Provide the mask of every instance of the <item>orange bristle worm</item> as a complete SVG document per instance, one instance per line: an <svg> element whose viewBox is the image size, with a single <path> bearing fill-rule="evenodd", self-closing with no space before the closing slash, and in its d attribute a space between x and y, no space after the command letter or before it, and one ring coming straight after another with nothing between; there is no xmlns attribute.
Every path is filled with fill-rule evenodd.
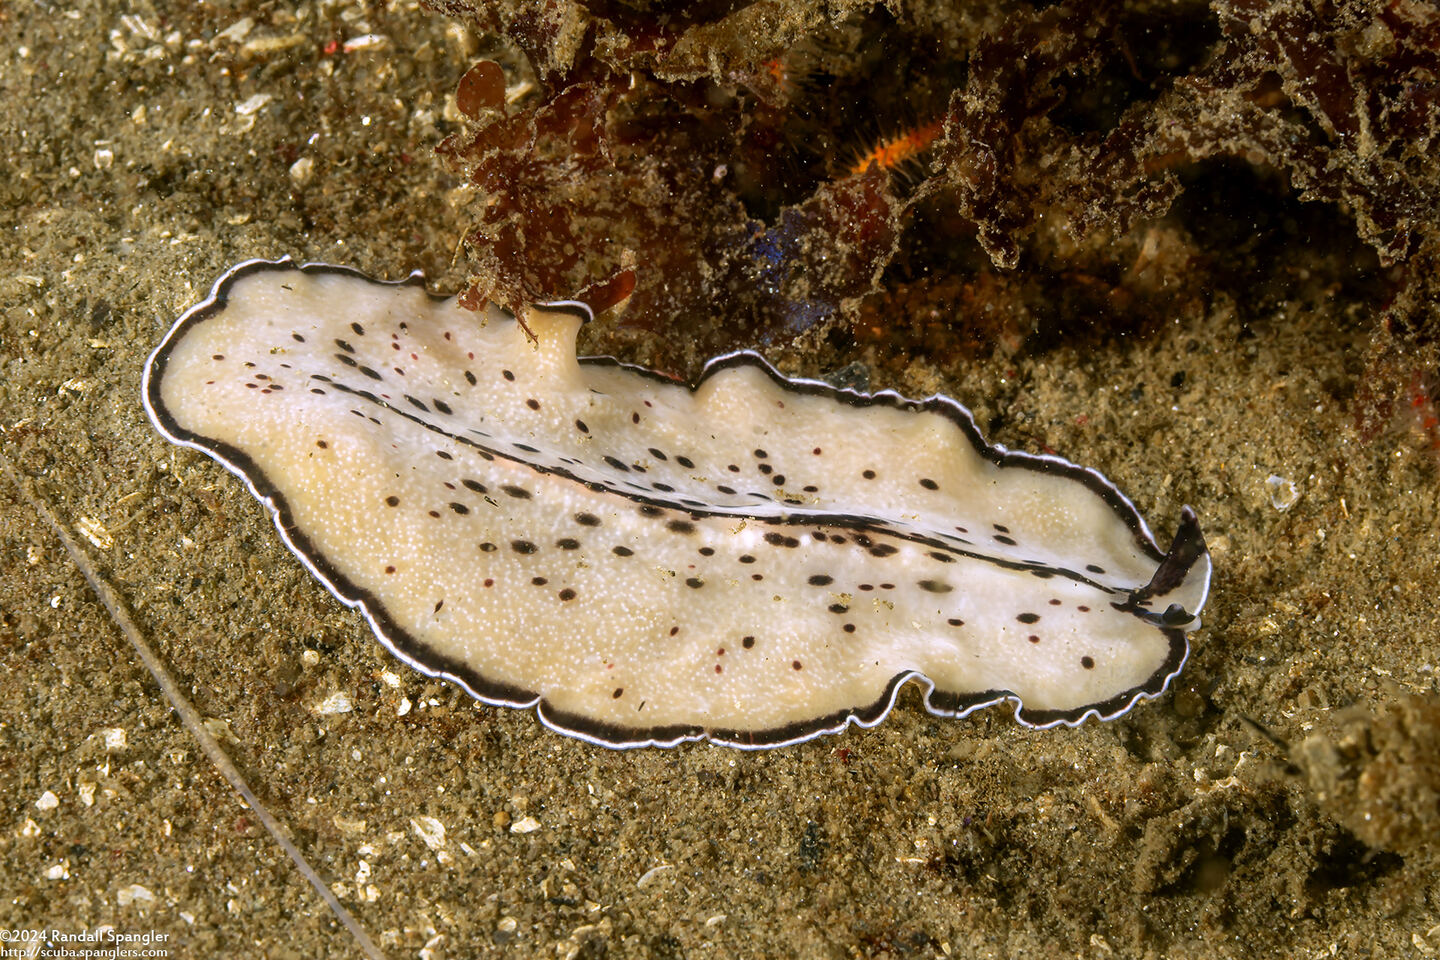
<svg viewBox="0 0 1440 960"><path fill-rule="evenodd" d="M846 170L846 175L852 176L862 174L874 165L888 172L892 172L923 154L943 132L944 122L942 117L919 126L908 129L897 135L880 141L851 163Z"/></svg>

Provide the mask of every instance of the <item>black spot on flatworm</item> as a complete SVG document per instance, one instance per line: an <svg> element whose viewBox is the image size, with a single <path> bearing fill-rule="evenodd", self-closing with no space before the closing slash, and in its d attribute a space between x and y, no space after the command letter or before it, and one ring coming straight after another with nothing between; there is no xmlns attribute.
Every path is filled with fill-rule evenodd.
<svg viewBox="0 0 1440 960"><path fill-rule="evenodd" d="M508 495L517 499L530 499L532 495L527 489L512 485L504 485L500 488Z"/></svg>
<svg viewBox="0 0 1440 960"><path fill-rule="evenodd" d="M659 460L663 461L668 459L665 453L657 448L651 447L648 451L652 456Z"/></svg>
<svg viewBox="0 0 1440 960"><path fill-rule="evenodd" d="M358 367L358 362L348 355L341 353L343 354L334 354L335 358L350 367Z"/></svg>
<svg viewBox="0 0 1440 960"><path fill-rule="evenodd" d="M640 506L639 512L642 516L651 517L659 516L663 511L659 508L648 504Z"/></svg>
<svg viewBox="0 0 1440 960"><path fill-rule="evenodd" d="M601 522L599 518L589 513L582 512L574 515L575 521L583 526L599 526Z"/></svg>
<svg viewBox="0 0 1440 960"><path fill-rule="evenodd" d="M516 552L522 554L532 554L536 552L537 548L535 544L531 542L523 540L516 540L511 542L510 546Z"/></svg>
<svg viewBox="0 0 1440 960"><path fill-rule="evenodd" d="M370 378L378 381L383 379L381 374L367 366L361 366L357 368L362 374Z"/></svg>
<svg viewBox="0 0 1440 960"><path fill-rule="evenodd" d="M828 607L829 611L835 614L842 614L848 611L848 606L840 603L836 603Z"/></svg>
<svg viewBox="0 0 1440 960"><path fill-rule="evenodd" d="M441 413L445 415L452 415L453 411L444 401L435 398L432 402L436 409Z"/></svg>
<svg viewBox="0 0 1440 960"><path fill-rule="evenodd" d="M1081 664L1084 669L1092 669L1095 665L1093 658L1089 656L1083 656L1081 659Z"/></svg>
<svg viewBox="0 0 1440 960"><path fill-rule="evenodd" d="M950 563L954 562L954 558L948 554L938 551L933 551L928 554L931 558L944 563Z"/></svg>
<svg viewBox="0 0 1440 960"><path fill-rule="evenodd" d="M956 618L951 618L947 620L948 624L955 627L959 627L964 625L964 621L960 619Z"/></svg>
<svg viewBox="0 0 1440 960"><path fill-rule="evenodd" d="M437 450L436 453L437 457L447 461L455 459L449 452L442 450Z"/></svg>
<svg viewBox="0 0 1440 960"><path fill-rule="evenodd" d="M1098 574L1103 574L1106 572L1104 568L1094 564L1087 564L1085 568L1087 571Z"/></svg>
<svg viewBox="0 0 1440 960"><path fill-rule="evenodd" d="M708 547L701 547L697 552L701 555L706 557L713 556L715 552L714 548Z"/></svg>
<svg viewBox="0 0 1440 960"><path fill-rule="evenodd" d="M1037 622L1041 618L1037 614L1026 612L1028 613L1022 613L1016 616L1017 621L1026 624L1032 624Z"/></svg>
<svg viewBox="0 0 1440 960"><path fill-rule="evenodd" d="M817 574L809 577L807 582L813 586L825 586L833 583L833 578L827 575Z"/></svg>
<svg viewBox="0 0 1440 960"><path fill-rule="evenodd" d="M704 586L704 582L702 579L693 577L685 579L685 583L689 588L697 589Z"/></svg>
<svg viewBox="0 0 1440 960"><path fill-rule="evenodd" d="M938 484L933 480L929 478L921 478L919 482L922 487L929 490L938 490Z"/></svg>
<svg viewBox="0 0 1440 960"><path fill-rule="evenodd" d="M514 382L515 376L509 369L503 369L502 372L502 376L508 381Z"/></svg>
<svg viewBox="0 0 1440 960"><path fill-rule="evenodd" d="M488 542L482 542L480 546L481 552L495 552L498 548L494 543Z"/></svg>
<svg viewBox="0 0 1440 960"><path fill-rule="evenodd" d="M1011 546L1016 545L1016 541L1008 536L1002 535L995 535L992 539L1002 544Z"/></svg>
<svg viewBox="0 0 1440 960"><path fill-rule="evenodd" d="M574 423L577 429L583 433L588 433L590 432L588 427L583 420L576 419Z"/></svg>
<svg viewBox="0 0 1440 960"><path fill-rule="evenodd" d="M563 538L556 541L555 545L561 549L568 550L574 550L580 547L579 541L572 538Z"/></svg>
<svg viewBox="0 0 1440 960"><path fill-rule="evenodd" d="M484 494L488 492L487 487L481 483L475 480L466 478L461 481L462 485L468 489L479 494Z"/></svg>
<svg viewBox="0 0 1440 960"><path fill-rule="evenodd" d="M536 586L543 586L549 582L545 577L539 576L532 577L531 583Z"/></svg>
<svg viewBox="0 0 1440 960"><path fill-rule="evenodd" d="M569 601L574 599L576 595L576 591L570 588L565 588L559 592L558 596L561 601Z"/></svg>
<svg viewBox="0 0 1440 960"><path fill-rule="evenodd" d="M1010 531L1008 527L1004 525L1000 524L991 524L994 530L1000 533L1009 533Z"/></svg>
<svg viewBox="0 0 1440 960"><path fill-rule="evenodd" d="M716 490L724 494L733 495L736 491L731 487L724 485L717 485Z"/></svg>
<svg viewBox="0 0 1440 960"><path fill-rule="evenodd" d="M616 688L612 694L612 698L619 699L623 694L623 688Z"/></svg>
<svg viewBox="0 0 1440 960"><path fill-rule="evenodd" d="M927 579L919 581L918 585L921 589L931 593L942 594L951 592L953 588L949 584L939 581Z"/></svg>
<svg viewBox="0 0 1440 960"><path fill-rule="evenodd" d="M391 495L386 497L385 502L388 506L395 507L400 503L398 496Z"/></svg>
<svg viewBox="0 0 1440 960"><path fill-rule="evenodd" d="M350 325L353 331L358 335L364 336L364 330L362 325L358 322L352 322Z"/></svg>
<svg viewBox="0 0 1440 960"><path fill-rule="evenodd" d="M750 564L756 562L756 558L754 556L746 554L748 555L741 555L738 559L739 562L743 564Z"/></svg>
<svg viewBox="0 0 1440 960"><path fill-rule="evenodd" d="M464 374L467 381L471 386L477 385L477 380L474 374L467 369Z"/></svg>
<svg viewBox="0 0 1440 960"><path fill-rule="evenodd" d="M416 398L407 394L403 395L407 401L421 411L427 413L430 411L423 402Z"/></svg>
<svg viewBox="0 0 1440 960"><path fill-rule="evenodd" d="M457 514L464 515L469 513L469 508L464 504L456 502L449 503L449 507Z"/></svg>
<svg viewBox="0 0 1440 960"><path fill-rule="evenodd" d="M633 555L634 551L627 547L623 546L616 546L612 548L612 552L616 555L622 557L629 557Z"/></svg>
<svg viewBox="0 0 1440 960"><path fill-rule="evenodd" d="M758 458L763 459L768 457L768 453L762 449L757 449L753 451L755 457Z"/></svg>
<svg viewBox="0 0 1440 960"><path fill-rule="evenodd" d="M746 649L752 649L755 643L755 636L744 636L742 639L742 646Z"/></svg>
<svg viewBox="0 0 1440 960"><path fill-rule="evenodd" d="M613 468L625 472L629 472L630 467L615 457L606 454L603 458L604 462Z"/></svg>
<svg viewBox="0 0 1440 960"><path fill-rule="evenodd" d="M862 476L866 479L874 479L876 476L876 471L868 469L862 472Z"/></svg>
<svg viewBox="0 0 1440 960"><path fill-rule="evenodd" d="M676 463L687 469L693 468L696 465L690 459L684 456L677 456L675 459Z"/></svg>
<svg viewBox="0 0 1440 960"><path fill-rule="evenodd" d="M676 519L667 523L667 527L670 531L681 534L690 534L695 532L696 528L692 522L686 520Z"/></svg>
<svg viewBox="0 0 1440 960"><path fill-rule="evenodd" d="M353 354L356 352L354 347L342 339L336 338L334 341L339 348L349 354Z"/></svg>
<svg viewBox="0 0 1440 960"><path fill-rule="evenodd" d="M890 544L877 544L867 550L872 556L880 558L890 556L898 552L897 548Z"/></svg>
<svg viewBox="0 0 1440 960"><path fill-rule="evenodd" d="M526 406L533 410L537 410L540 408L540 404L538 400L533 398L526 399Z"/></svg>

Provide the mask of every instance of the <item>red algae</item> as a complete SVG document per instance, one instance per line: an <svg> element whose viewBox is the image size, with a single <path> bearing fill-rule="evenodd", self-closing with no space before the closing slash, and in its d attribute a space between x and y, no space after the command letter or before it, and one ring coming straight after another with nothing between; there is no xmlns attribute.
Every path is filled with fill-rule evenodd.
<svg viewBox="0 0 1440 960"><path fill-rule="evenodd" d="M496 66L472 68L458 98L469 123L442 150L483 194L467 244L477 296L505 301L562 298L633 269L634 287L619 313L621 326L655 333L702 316L725 322L694 327L694 349L711 351L830 330L847 342L907 289L937 312L967 323L943 276L960 273L967 298L989 300L988 316L1027 317L1016 329L1046 332L1040 343L1077 332L1133 329L1220 293L1283 302L1315 294L1285 267L1285 220L1297 204L1347 296L1367 301L1406 277L1382 271L1429 247L1440 206L1440 175L1426 159L1440 122L1440 22L1416 4L1340 2L1329 14L1312 4L1235 0L1184 4L1165 17L1131 3L986 4L961 10L920 3L876 10L860 4L715 2L677 8L616 3L481 4L448 0L439 7L507 39L527 56L540 87L508 113L491 107ZM1237 272L1231 259L1201 255L1216 226L1232 220L1233 207L1186 199L1222 189L1236 170L1281 254ZM1411 297L1403 326L1434 329L1422 297ZM984 323L948 343L989 342Z"/></svg>

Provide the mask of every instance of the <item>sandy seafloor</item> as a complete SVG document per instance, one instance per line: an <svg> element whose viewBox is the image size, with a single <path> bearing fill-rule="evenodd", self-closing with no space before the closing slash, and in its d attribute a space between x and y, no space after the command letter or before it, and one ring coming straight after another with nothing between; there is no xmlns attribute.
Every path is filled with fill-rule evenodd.
<svg viewBox="0 0 1440 960"><path fill-rule="evenodd" d="M928 716L911 690L881 726L755 754L707 745L619 753L550 733L529 712L485 707L396 663L285 551L263 509L216 463L165 443L147 424L137 397L143 361L160 336L230 263L256 256L338 261L393 279L420 267L444 290L464 279L450 260L473 200L430 152L445 131L445 100L473 53L473 37L415 6L134 4L0 6L0 447L81 540L239 766L388 957L1128 957L1430 957L1440 950L1434 844L1371 851L1245 716L1297 744L1353 704L1363 715L1414 692L1435 696L1440 639L1437 453L1401 419L1362 442L1344 389L1362 369L1374 310L1327 310L1323 300L1249 317L1223 302L1144 334L1003 360L897 367L871 356L875 387L957 396L1008 446L1053 450L1103 471L1134 499L1163 540L1186 502L1198 509L1217 565L1213 592L1190 664L1172 691L1114 722L1048 731L1023 729L998 707L959 721ZM0 928L163 932L168 956L335 957L360 951L206 759L49 531L6 483L0 497ZM822 375L821 359L785 350L774 355L790 373ZM1271 475L1293 482L1300 498L1285 512L1272 503ZM337 691L353 698L352 712L322 716L315 708ZM389 47L325 48L366 33L387 37ZM589 331L591 350L607 350L605 323ZM216 36L251 14L254 30Z"/></svg>

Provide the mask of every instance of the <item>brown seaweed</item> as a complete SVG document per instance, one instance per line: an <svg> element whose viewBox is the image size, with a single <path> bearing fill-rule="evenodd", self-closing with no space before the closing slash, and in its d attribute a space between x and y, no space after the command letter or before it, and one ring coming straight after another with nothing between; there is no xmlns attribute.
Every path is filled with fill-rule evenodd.
<svg viewBox="0 0 1440 960"><path fill-rule="evenodd" d="M444 150L484 195L469 242L477 296L514 300L563 297L632 269L636 280L621 323L654 332L707 317L724 321L709 347L772 341L828 327L848 337L913 319L885 314L897 304L916 303L955 326L990 317L946 343L992 343L995 336L1134 327L1225 291L1242 300L1255 288L1255 272L1273 268L1276 282L1258 284L1279 299L1342 293L1373 302L1386 285L1436 282L1382 271L1432 245L1440 201L1440 171L1428 158L1440 124L1440 17L1419 4L1248 0L1183 3L1159 12L1146 3L1068 1L1037 10L1026 4L845 6L810 3L476 3L448 0L440 6L524 50L541 90L514 110L481 110ZM1179 203L1196 182L1216 196L1234 181L1247 191L1246 203L1280 218L1297 202L1321 212L1288 242L1320 243L1341 284L1305 283L1279 259L1244 264L1202 246L1204 237L1237 212L1226 204ZM856 157L911 128L932 130L904 169L856 175ZM1429 296L1409 296L1400 326L1433 330Z"/></svg>

